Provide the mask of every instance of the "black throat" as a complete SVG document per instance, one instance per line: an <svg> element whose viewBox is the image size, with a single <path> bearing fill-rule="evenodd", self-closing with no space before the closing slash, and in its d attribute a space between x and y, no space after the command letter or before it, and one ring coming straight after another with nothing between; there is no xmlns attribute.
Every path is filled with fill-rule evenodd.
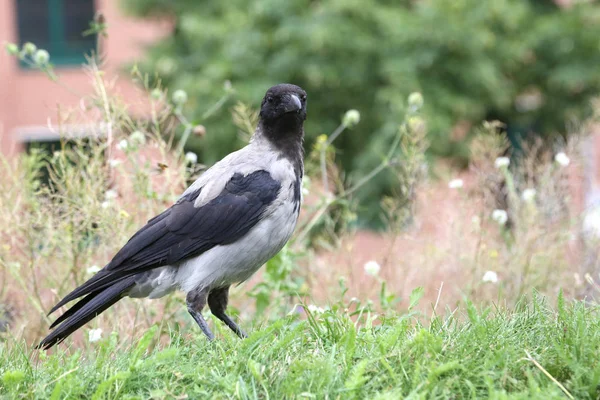
<svg viewBox="0 0 600 400"><path fill-rule="evenodd" d="M291 115L269 121L261 119L259 123L259 129L267 140L274 145L281 155L289 160L294 167L297 176L302 178L303 170L303 159L304 155L303 142L304 136L303 121L295 115Z"/></svg>

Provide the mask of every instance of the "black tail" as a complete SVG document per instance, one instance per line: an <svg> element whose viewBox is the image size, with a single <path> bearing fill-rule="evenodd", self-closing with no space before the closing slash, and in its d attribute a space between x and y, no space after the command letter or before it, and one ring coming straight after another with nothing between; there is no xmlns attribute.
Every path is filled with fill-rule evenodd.
<svg viewBox="0 0 600 400"><path fill-rule="evenodd" d="M40 342L36 348L48 349L56 344L61 342L73 332L91 320L121 299L126 291L134 285L135 277L129 277L116 282L107 288L92 292L78 302L55 321L50 328L57 326L49 335Z"/></svg>

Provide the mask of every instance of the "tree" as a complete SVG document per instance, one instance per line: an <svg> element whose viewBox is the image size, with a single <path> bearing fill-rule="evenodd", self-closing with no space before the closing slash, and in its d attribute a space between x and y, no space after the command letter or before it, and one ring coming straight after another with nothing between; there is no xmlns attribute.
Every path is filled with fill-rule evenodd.
<svg viewBox="0 0 600 400"><path fill-rule="evenodd" d="M426 102L424 110L430 137L432 155L466 160L470 126L488 118L498 118L523 134L534 131L544 137L565 132L568 119L584 117L591 97L600 90L600 7L591 1L562 10L549 0L499 0L491 2L476 0L328 0L231 0L123 0L126 9L138 16L169 15L176 17L175 33L150 49L145 68L156 72L168 88L185 89L193 101L188 105L200 115L223 94L223 82L230 81L235 89L235 99L257 105L266 88L278 82L293 82L305 88L309 94L308 140L333 130L346 110L354 108L361 112L361 123L337 142L340 149L339 160L346 170L359 173L372 167L397 129L409 92L422 91ZM207 163L213 162L239 145L227 106L207 121L208 136L190 143ZM393 192L394 180L382 174L362 195L363 199L377 201L383 193Z"/></svg>

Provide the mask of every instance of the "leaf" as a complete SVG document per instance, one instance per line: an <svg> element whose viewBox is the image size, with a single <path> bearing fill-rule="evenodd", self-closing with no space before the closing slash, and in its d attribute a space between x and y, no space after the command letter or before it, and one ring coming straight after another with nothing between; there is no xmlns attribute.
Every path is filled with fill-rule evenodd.
<svg viewBox="0 0 600 400"><path fill-rule="evenodd" d="M95 392L92 397L92 400L99 400L107 397L103 395L108 393L111 388L115 383L120 381L125 382L131 375L131 371L119 371L106 380L99 384Z"/></svg>
<svg viewBox="0 0 600 400"><path fill-rule="evenodd" d="M367 380L369 378L365 374L369 361L368 359L364 359L354 366L354 367L350 373L349 376L344 385L349 390L357 390L361 388Z"/></svg>
<svg viewBox="0 0 600 400"><path fill-rule="evenodd" d="M424 291L423 287L416 287L411 293L409 297L409 310L410 310L415 307L423 296L424 295Z"/></svg>
<svg viewBox="0 0 600 400"><path fill-rule="evenodd" d="M137 361L143 353L147 351L158 329L159 328L155 325L146 331L144 334L140 340L139 340L137 345L134 350L132 360L131 358L130 366L135 366Z"/></svg>
<svg viewBox="0 0 600 400"><path fill-rule="evenodd" d="M9 386L15 386L25 380L26 374L22 371L18 370L14 370L12 371L8 371L3 374L1 380L4 385Z"/></svg>

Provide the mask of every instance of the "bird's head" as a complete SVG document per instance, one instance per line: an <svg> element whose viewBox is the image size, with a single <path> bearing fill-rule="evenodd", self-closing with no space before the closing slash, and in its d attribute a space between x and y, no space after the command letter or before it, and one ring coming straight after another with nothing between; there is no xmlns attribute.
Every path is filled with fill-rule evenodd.
<svg viewBox="0 0 600 400"><path fill-rule="evenodd" d="M263 124L267 126L276 127L281 131L297 128L301 128L307 114L306 92L298 86L291 84L280 84L270 88L266 93L261 105L260 117Z"/></svg>

